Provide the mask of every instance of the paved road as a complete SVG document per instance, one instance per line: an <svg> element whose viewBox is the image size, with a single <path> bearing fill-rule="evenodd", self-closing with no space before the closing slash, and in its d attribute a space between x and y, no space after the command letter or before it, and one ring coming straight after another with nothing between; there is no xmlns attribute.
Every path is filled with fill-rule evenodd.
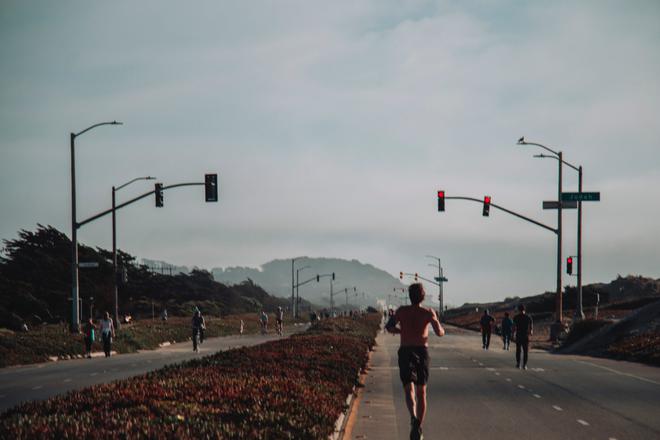
<svg viewBox="0 0 660 440"><path fill-rule="evenodd" d="M530 353L529 371L514 369L515 351L504 352L496 339L489 351L483 351L478 334L463 332L431 339L430 353L432 364L428 396L429 410L424 428L425 439L487 439L491 440L517 438L552 439L601 439L605 440L660 439L660 369L638 364L586 357L554 355L538 351ZM398 337L381 334L378 339L366 385L357 402L357 410L352 416L351 439L409 439L409 419L398 375L397 360Z"/></svg>
<svg viewBox="0 0 660 440"><path fill-rule="evenodd" d="M207 339L200 347L200 353L192 353L192 343L188 342L176 344L156 350L129 354L116 355L109 358L97 357L90 359L79 359L0 369L0 412L24 401L45 399L58 394L96 384L108 382L133 376L157 369L165 365L211 354L217 351L243 346L255 345L278 338L274 335L243 335ZM297 330L303 330L306 326L299 326ZM285 335L292 332L288 328Z"/></svg>

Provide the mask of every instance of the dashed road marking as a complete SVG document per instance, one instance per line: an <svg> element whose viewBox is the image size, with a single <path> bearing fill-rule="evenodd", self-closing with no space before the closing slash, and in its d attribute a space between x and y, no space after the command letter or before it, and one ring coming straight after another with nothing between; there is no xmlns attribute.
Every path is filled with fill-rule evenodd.
<svg viewBox="0 0 660 440"><path fill-rule="evenodd" d="M582 425L585 426L590 426L590 424L586 421L581 419L577 419L577 422Z"/></svg>
<svg viewBox="0 0 660 440"><path fill-rule="evenodd" d="M609 439L607 440L617 440L617 439L613 437L609 437Z"/></svg>
<svg viewBox="0 0 660 440"><path fill-rule="evenodd" d="M100 373L96 372L92 372L94 373L90 373L90 377L91 375L92 377L97 375Z"/></svg>
<svg viewBox="0 0 660 440"><path fill-rule="evenodd" d="M438 368L441 370L447 370L450 368L442 366Z"/></svg>
<svg viewBox="0 0 660 440"><path fill-rule="evenodd" d="M495 375L500 376L501 374L502 373L496 372L495 371Z"/></svg>
<svg viewBox="0 0 660 440"><path fill-rule="evenodd" d="M40 385L38 385L33 387L32 386L32 390L38 390L44 387Z"/></svg>
<svg viewBox="0 0 660 440"><path fill-rule="evenodd" d="M513 380L510 378L506 378L507 383L508 382L511 382Z"/></svg>
<svg viewBox="0 0 660 440"><path fill-rule="evenodd" d="M525 387L524 386L519 384L518 387L519 389L523 389L524 391Z"/></svg>
<svg viewBox="0 0 660 440"><path fill-rule="evenodd" d="M484 366L484 364L480 362L477 364L480 366Z"/></svg>
<svg viewBox="0 0 660 440"><path fill-rule="evenodd" d="M558 411L562 411L564 410L560 407L556 405L551 406L554 407L552 408Z"/></svg>
<svg viewBox="0 0 660 440"><path fill-rule="evenodd" d="M539 372L543 372L546 371L542 368L531 368L532 371Z"/></svg>
<svg viewBox="0 0 660 440"><path fill-rule="evenodd" d="M539 399L542 397L538 394L533 394L534 397L538 399Z"/></svg>
<svg viewBox="0 0 660 440"><path fill-rule="evenodd" d="M495 368L489 367L487 367L486 370L489 371L495 371Z"/></svg>
<svg viewBox="0 0 660 440"><path fill-rule="evenodd" d="M63 382L66 383L70 382L73 380L70 378L66 378L68 379L64 379Z"/></svg>

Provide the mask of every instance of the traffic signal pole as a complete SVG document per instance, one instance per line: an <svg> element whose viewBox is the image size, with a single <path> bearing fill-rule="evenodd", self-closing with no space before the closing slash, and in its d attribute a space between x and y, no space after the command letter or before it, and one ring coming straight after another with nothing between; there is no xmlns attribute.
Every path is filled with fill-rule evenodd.
<svg viewBox="0 0 660 440"><path fill-rule="evenodd" d="M583 271L582 260L582 201L578 201L578 221L577 242L578 278L578 301L576 315L579 319L584 319L583 303L582 280ZM582 193L583 174L582 166L580 165L578 170L579 178L579 192Z"/></svg>
<svg viewBox="0 0 660 440"><path fill-rule="evenodd" d="M558 151L558 196L557 200L559 201L557 210L558 214L557 227L557 275L556 298L556 310L555 314L556 322L563 323L563 315L562 313L563 309L562 286L562 204L561 200L562 196L562 167L563 163L562 158L562 152Z"/></svg>

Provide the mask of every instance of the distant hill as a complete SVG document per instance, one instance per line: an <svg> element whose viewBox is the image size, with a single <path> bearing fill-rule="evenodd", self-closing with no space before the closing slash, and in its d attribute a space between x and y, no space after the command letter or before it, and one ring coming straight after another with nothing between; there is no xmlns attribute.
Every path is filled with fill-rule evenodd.
<svg viewBox="0 0 660 440"><path fill-rule="evenodd" d="M399 280L383 270L356 260L349 260L333 258L319 258L301 257L295 260L295 268L310 267L299 272L300 282L314 278L318 274L328 274L335 273L334 291L342 290L335 298L335 303L339 305L346 303L346 295L343 289L349 288L348 300L349 304L363 306L374 305L378 299L387 299L387 294L394 294L394 288L406 287ZM259 268L241 267L215 268L211 270L214 279L220 282L230 284L241 283L248 279L262 287L268 292L274 295L290 299L291 293L291 259L277 259L264 264ZM309 283L300 287L300 297L317 304L327 306L330 300L330 284L329 277L324 277L317 283L315 279Z"/></svg>

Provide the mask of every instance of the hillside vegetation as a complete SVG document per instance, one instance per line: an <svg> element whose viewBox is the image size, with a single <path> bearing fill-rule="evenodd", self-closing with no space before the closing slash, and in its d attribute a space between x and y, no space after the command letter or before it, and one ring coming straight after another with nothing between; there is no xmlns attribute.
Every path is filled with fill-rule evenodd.
<svg viewBox="0 0 660 440"><path fill-rule="evenodd" d="M4 240L3 254L0 258L0 327L20 329L25 322L31 327L42 322L55 323L68 321L71 313L71 242L67 236L53 227L39 225L36 231L21 230L15 240ZM231 286L216 282L208 271L195 270L189 274L163 275L151 272L146 266L138 265L134 256L118 251L119 267L126 267L128 280L119 287L120 315L129 314L135 317L152 317L152 311L158 315L164 307L169 314L189 316L196 305L207 315L221 316L240 313L255 312L263 308L271 312L279 305L287 305L286 300L272 296L250 280ZM100 317L100 312L113 310L114 295L113 286L112 253L104 249L79 245L79 262L98 262L98 268L80 269L79 274L80 296L82 300L82 317L89 318L90 298L93 298L93 314Z"/></svg>

